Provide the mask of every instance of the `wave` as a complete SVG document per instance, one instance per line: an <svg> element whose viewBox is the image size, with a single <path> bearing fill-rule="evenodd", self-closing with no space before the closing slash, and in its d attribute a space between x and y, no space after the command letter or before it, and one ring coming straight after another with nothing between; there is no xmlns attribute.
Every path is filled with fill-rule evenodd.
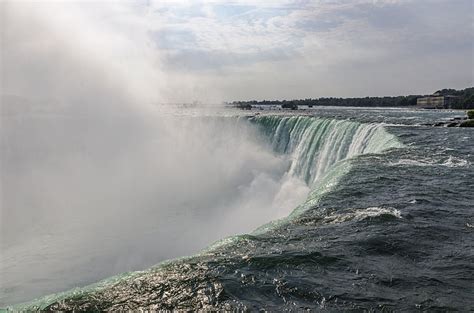
<svg viewBox="0 0 474 313"><path fill-rule="evenodd" d="M458 157L450 156L447 159L445 158L437 160L430 158L421 158L416 160L408 159L401 159L396 162L391 162L390 165L393 166L414 166L425 167L442 166L451 168L458 167L468 167L472 164L469 161Z"/></svg>
<svg viewBox="0 0 474 313"><path fill-rule="evenodd" d="M342 223L350 221L361 221L369 218L373 218L382 216L386 216L396 218L402 218L400 211L394 208L372 207L364 209L353 209L348 211L344 213L338 213L334 214L324 217L323 222L329 224L333 224Z"/></svg>

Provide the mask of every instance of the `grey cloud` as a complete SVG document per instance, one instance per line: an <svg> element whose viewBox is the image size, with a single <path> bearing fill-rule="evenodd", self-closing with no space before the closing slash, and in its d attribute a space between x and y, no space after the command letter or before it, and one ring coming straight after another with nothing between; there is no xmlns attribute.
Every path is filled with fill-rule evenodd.
<svg viewBox="0 0 474 313"><path fill-rule="evenodd" d="M299 29L310 32L325 32L330 31L330 30L343 24L343 21L340 19L336 19L332 18L326 19L315 17L316 18L311 18L305 19L301 21L297 21L295 25Z"/></svg>
<svg viewBox="0 0 474 313"><path fill-rule="evenodd" d="M222 70L228 67L250 66L259 62L276 62L284 60L288 60L294 58L298 53L293 49L277 48L279 49L265 50L260 52L234 53L230 51L212 51L195 49L191 50L180 50L172 53L166 57L166 63L169 69L183 71L197 71Z"/></svg>
<svg viewBox="0 0 474 313"><path fill-rule="evenodd" d="M368 21L373 27L380 28L402 28L407 26L416 22L417 17L410 9L405 6L398 4L391 5L379 7L375 6L365 6L367 9L363 10L366 15Z"/></svg>

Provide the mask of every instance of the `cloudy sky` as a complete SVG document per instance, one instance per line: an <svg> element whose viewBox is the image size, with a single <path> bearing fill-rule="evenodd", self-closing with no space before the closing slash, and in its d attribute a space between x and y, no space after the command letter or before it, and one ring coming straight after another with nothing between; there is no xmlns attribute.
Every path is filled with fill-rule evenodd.
<svg viewBox="0 0 474 313"><path fill-rule="evenodd" d="M414 94L427 94L446 87L463 88L474 85L474 31L473 27L474 9L472 0L417 0L247 1L147 1L129 2L94 1L82 2L51 2L36 1L33 5L3 5L4 26L2 49L4 53L4 64L20 63L22 74L45 65L51 66L52 57L68 46L68 61L91 59L108 71L116 71L113 76L126 77L128 85L148 85L135 87L142 93L156 93L158 101L175 102L196 100L213 102L249 99L286 99L331 96L349 97L354 96ZM16 93L19 84L23 86L26 74L14 81L12 70L18 72L19 67L4 71L4 92ZM40 44L42 56L35 61L17 61L20 46L35 50Z"/></svg>

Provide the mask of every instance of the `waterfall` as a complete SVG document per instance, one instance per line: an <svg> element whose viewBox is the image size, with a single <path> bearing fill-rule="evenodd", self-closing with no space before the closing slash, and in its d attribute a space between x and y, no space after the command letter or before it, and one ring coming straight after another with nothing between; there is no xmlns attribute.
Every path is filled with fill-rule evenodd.
<svg viewBox="0 0 474 313"><path fill-rule="evenodd" d="M257 219L260 226L249 234L253 236L272 230L288 222L302 213L317 207L320 199L348 173L351 167L350 159L359 155L370 153L380 153L387 149L402 146L395 136L388 133L381 124L358 122L306 116L259 115L250 118L242 117L192 119L188 126L188 119L177 125L185 129L184 136L172 137L165 151L189 152L192 161L187 164L194 165L197 159L206 176L215 166L223 171L221 175L229 177L240 174L243 169L248 169L241 177L252 177L252 172L266 171L265 175L257 175L248 184L242 197L227 201L227 206L234 204L227 216L225 210L216 210L217 214L207 215L204 223L197 219L186 225L190 229L199 229L200 237L205 234L204 228L209 228L213 234L219 231L216 226L223 225L227 232L231 225L240 223L249 224L247 218L253 222ZM27 310L33 308L44 308L52 303L73 296L91 294L112 287L117 281L130 279L141 272L118 275L93 285L45 297L30 303L15 306L13 310ZM204 249L200 254L208 254L215 250L236 244L247 239L249 235L238 235L225 237ZM286 200L297 194L295 186L303 186L306 193L299 198L297 204L286 205L284 218L274 214L276 200ZM188 192L190 198L185 198L186 192L179 195L184 199L191 199L194 206L201 201L206 209L212 201L207 202L204 196L202 201L197 197L217 188L222 180L215 178L215 183L195 194ZM181 159L175 154L169 154L169 164L174 164L175 160L183 160L176 163L186 169L186 182L195 176L194 181L203 181L200 171L194 173L189 171L195 166L185 167L187 158ZM259 146L260 140L256 140L255 144L245 146L245 142L257 134L255 127L247 128L249 122L258 129L276 154L284 155L284 158L275 157L274 153ZM140 222L138 226L150 229L156 225L159 216L151 214L151 210L142 218L150 223ZM188 146L188 135L198 131L207 141L199 141L198 145ZM154 250L160 247L170 248L160 242L156 236L149 237L144 236L142 241L150 239ZM234 157L242 163L229 172L229 161ZM269 201L260 201L260 194L271 192L272 196ZM228 153L228 145L241 148ZM279 169L275 176L266 175L273 169ZM211 160L210 152L220 157ZM218 131L221 133L215 138L209 137ZM169 188L169 175L165 190L173 190ZM223 160L222 167L214 162ZM226 188L216 194L225 194ZM236 186L242 186L241 182L237 180ZM181 180L173 184L181 186ZM140 210L134 210L133 214L139 214ZM185 232L181 231L179 235L185 237ZM176 193L171 193L170 197L174 198ZM176 142L175 138L182 138L182 140ZM272 161L279 166L271 166ZM247 135L238 138L247 131ZM120 238L120 245L125 241ZM172 243L179 247L179 243Z"/></svg>
<svg viewBox="0 0 474 313"><path fill-rule="evenodd" d="M381 124L373 123L366 124L351 121L305 116L257 116L250 118L250 121L258 126L263 134L268 138L275 152L290 155L291 163L288 173L303 180L311 187L325 175L333 165L342 160L348 159L358 155L370 153L378 153L384 150L401 146L396 137L388 133Z"/></svg>

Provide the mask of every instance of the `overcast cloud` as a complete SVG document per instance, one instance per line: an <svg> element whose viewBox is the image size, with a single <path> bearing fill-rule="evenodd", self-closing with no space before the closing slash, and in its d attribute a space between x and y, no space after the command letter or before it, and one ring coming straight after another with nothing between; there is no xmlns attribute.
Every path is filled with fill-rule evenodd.
<svg viewBox="0 0 474 313"><path fill-rule="evenodd" d="M445 87L462 88L474 85L473 62L474 55L473 4L472 0L415 0L251 1L182 1L99 2L66 2L50 4L35 2L36 23L52 28L58 37L45 36L40 43L36 31L20 33L8 31L17 27L15 18L26 18L18 12L12 17L11 3L3 2L2 10L7 9L7 18L2 22L4 58L6 70L2 69L2 74L7 78L2 90L13 94L18 87L14 80L15 74L28 72L50 63L39 61L20 62L22 67L10 67L22 55L18 53L19 46L37 49L41 47L46 54L53 56L57 37L68 42L68 46L76 52L70 57L93 58L109 65L121 75L136 77L137 85L127 76L135 92L153 96L146 99L151 101L174 102L199 100L215 102L244 99L304 98L308 97L389 95L430 93ZM25 1L16 11L28 6Z"/></svg>

